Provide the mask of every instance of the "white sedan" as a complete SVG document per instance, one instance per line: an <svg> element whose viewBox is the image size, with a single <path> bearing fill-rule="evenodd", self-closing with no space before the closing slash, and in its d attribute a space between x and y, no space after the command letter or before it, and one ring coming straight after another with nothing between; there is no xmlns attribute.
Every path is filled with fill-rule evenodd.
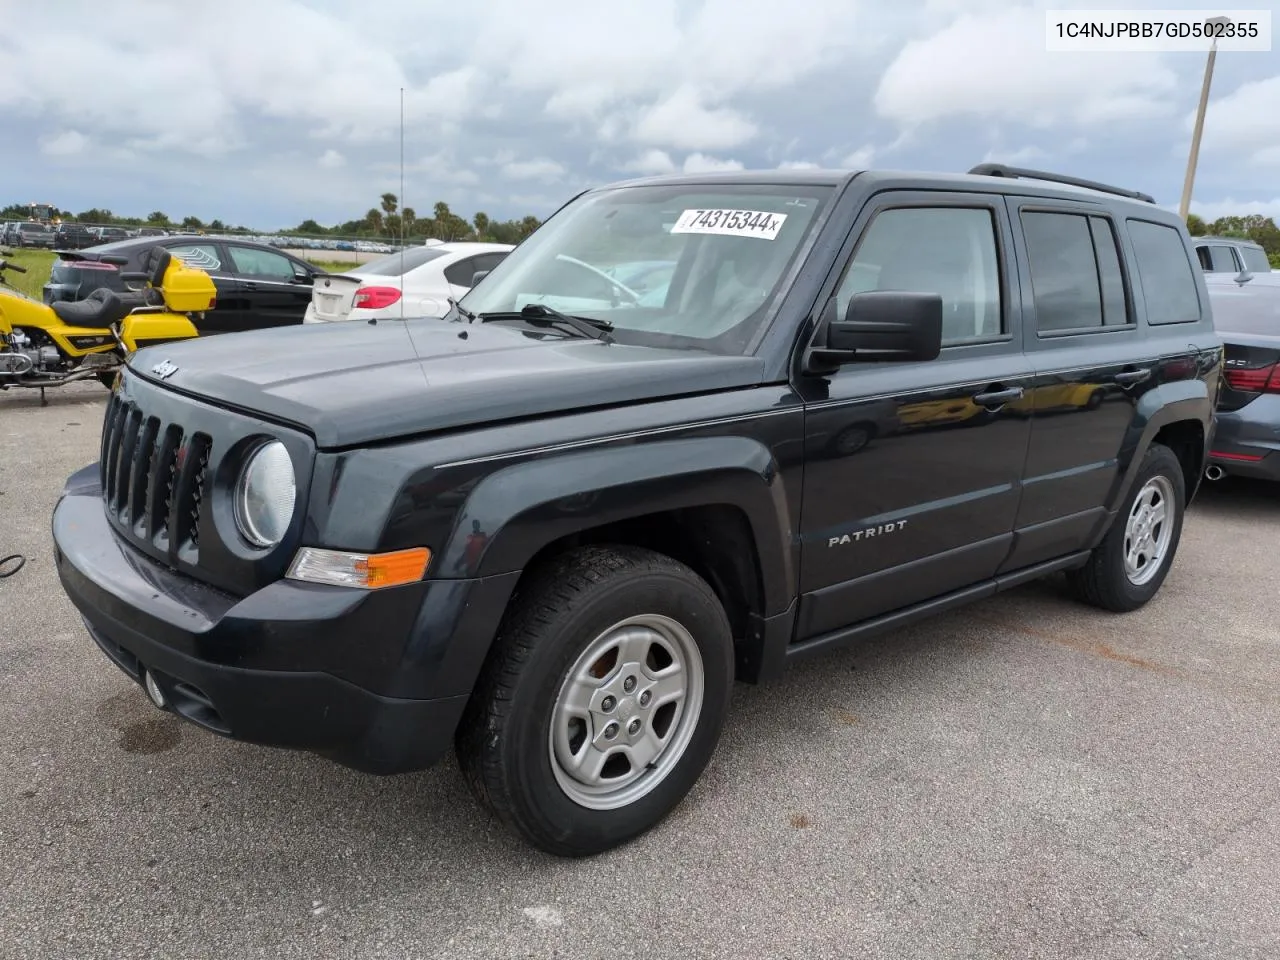
<svg viewBox="0 0 1280 960"><path fill-rule="evenodd" d="M448 298L461 298L472 287L474 274L491 270L515 247L509 244L429 241L422 246L408 248L362 265L357 265L347 273L317 276L304 318L305 323L443 316L449 309Z"/></svg>

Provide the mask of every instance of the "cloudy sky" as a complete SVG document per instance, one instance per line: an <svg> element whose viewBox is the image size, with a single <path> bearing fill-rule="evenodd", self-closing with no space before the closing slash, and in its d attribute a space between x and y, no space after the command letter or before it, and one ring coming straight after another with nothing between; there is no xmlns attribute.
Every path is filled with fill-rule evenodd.
<svg viewBox="0 0 1280 960"><path fill-rule="evenodd" d="M808 165L957 171L988 158L1066 172L1146 190L1170 206L1178 202L1204 62L1203 53L1052 53L1046 51L1044 8L1072 6L1007 0L910 0L881 6L866 0L380 0L221 0L213 4L0 0L0 203L41 201L76 210L97 206L136 216L155 209L273 229L313 217L326 224L361 216L384 190L400 193L400 89L405 88L405 197L422 214L440 199L462 214L545 215L582 187L651 172ZM1280 52L1219 53L1193 205L1204 216L1256 212L1280 216ZM1074 6L1204 9L1204 4L1094 2Z"/></svg>

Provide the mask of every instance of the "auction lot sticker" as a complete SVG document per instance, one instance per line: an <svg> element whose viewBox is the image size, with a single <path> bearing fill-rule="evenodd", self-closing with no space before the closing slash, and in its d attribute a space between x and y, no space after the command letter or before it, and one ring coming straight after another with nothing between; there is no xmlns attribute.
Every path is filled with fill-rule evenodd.
<svg viewBox="0 0 1280 960"><path fill-rule="evenodd" d="M682 213L672 228L671 233L709 234L756 237L772 241L776 238L787 218L785 214L746 210L720 209L688 209Z"/></svg>

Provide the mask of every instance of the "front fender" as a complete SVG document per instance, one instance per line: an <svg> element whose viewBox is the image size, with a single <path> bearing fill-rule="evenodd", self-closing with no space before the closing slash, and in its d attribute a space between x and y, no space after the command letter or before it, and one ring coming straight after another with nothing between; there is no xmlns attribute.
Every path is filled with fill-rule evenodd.
<svg viewBox="0 0 1280 960"><path fill-rule="evenodd" d="M1122 467L1108 499L1108 512L1116 511L1131 489L1146 453L1160 431L1170 424L1182 421L1194 421L1202 425L1206 454L1211 435L1214 401L1207 383L1199 378L1163 384L1143 394L1136 405L1133 418L1120 450L1119 459Z"/></svg>
<svg viewBox="0 0 1280 960"><path fill-rule="evenodd" d="M757 550L766 616L786 609L794 580L791 546L793 527L777 463L766 446L745 436L669 440L596 449L523 462L498 470L475 485L461 510L436 568L436 577L486 577L522 569L539 550L562 537L614 522L682 508L722 505L740 508L748 520Z"/></svg>

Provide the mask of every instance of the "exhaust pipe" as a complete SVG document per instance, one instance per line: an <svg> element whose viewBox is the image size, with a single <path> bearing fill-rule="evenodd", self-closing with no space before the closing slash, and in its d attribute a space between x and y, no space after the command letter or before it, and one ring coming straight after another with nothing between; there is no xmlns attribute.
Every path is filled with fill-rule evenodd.
<svg viewBox="0 0 1280 960"><path fill-rule="evenodd" d="M1219 466L1215 464L1211 464L1205 471L1205 476L1211 481L1215 481L1219 480L1225 475L1225 471Z"/></svg>

